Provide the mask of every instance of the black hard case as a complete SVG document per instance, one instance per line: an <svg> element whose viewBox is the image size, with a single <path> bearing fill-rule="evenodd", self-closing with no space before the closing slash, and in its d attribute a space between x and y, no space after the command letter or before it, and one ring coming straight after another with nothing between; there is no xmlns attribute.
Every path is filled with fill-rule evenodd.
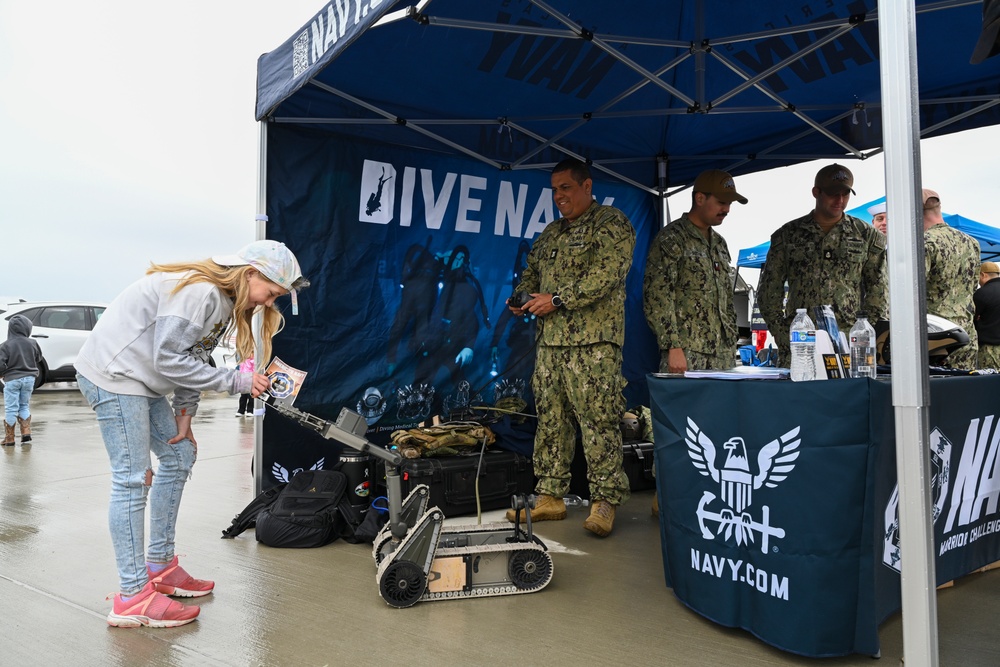
<svg viewBox="0 0 1000 667"><path fill-rule="evenodd" d="M476 499L476 481L479 453L468 456L447 456L410 459L405 459L400 469L402 493L404 498L415 485L424 484L430 488L430 506L436 506L448 517L475 514L477 510ZM515 452L488 449L483 456L482 465L479 471L479 494L481 509L485 511L510 507L512 495L520 493L528 494L534 492L535 480L531 459ZM385 494L385 469L380 463L377 483L381 495Z"/></svg>
<svg viewBox="0 0 1000 667"><path fill-rule="evenodd" d="M629 480L631 492L656 488L656 483L653 474L653 443L644 441L633 441L625 440L623 444L623 464L624 470ZM571 467L571 474L570 493L585 499L591 498L586 473L586 462L581 442L578 440L575 454Z"/></svg>

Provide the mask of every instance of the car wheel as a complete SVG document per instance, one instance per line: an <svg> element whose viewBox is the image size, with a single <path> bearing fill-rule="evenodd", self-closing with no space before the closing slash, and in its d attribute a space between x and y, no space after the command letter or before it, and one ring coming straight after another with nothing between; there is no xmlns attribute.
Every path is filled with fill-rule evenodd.
<svg viewBox="0 0 1000 667"><path fill-rule="evenodd" d="M38 389L46 383L48 371L44 358L39 367L39 373L35 380L34 389Z"/></svg>

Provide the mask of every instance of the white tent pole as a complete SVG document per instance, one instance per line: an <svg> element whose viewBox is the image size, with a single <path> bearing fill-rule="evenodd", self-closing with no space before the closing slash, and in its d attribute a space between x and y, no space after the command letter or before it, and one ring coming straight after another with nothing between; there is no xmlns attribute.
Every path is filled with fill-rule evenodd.
<svg viewBox="0 0 1000 667"><path fill-rule="evenodd" d="M267 121L262 119L259 123L260 130L258 152L258 188L255 240L265 240L267 231L267 191L266 187L267 171ZM254 464L253 468L254 482L254 498L262 492L263 472L263 426L261 417L254 416ZM263 349L261 343L263 320L262 316L258 313L253 317L252 328L256 344L254 356L255 362L255 369L262 371L269 360L262 359ZM264 406L261 401L255 400L255 412Z"/></svg>
<svg viewBox="0 0 1000 667"><path fill-rule="evenodd" d="M931 516L929 429L928 409L929 395L922 212L919 141L919 107L915 15L914 0L879 0L880 63L885 177L889 218L892 222L888 240L890 315L890 338L892 342L892 393L895 417L897 472L899 488L902 612L904 652L907 667L939 665L933 527Z"/></svg>

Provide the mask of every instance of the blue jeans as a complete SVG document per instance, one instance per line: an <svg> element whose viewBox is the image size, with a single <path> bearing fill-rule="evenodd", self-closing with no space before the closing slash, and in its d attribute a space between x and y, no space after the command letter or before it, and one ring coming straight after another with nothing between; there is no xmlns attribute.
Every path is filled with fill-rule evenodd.
<svg viewBox="0 0 1000 667"><path fill-rule="evenodd" d="M17 418L26 419L30 417L30 412L29 408L30 398L34 388L35 376L28 376L5 382L4 390L5 420L7 424L14 425Z"/></svg>
<svg viewBox="0 0 1000 667"><path fill-rule="evenodd" d="M122 596L137 594L147 582L146 561L169 562L174 556L175 527L182 493L196 458L196 449L188 438L172 445L166 442L179 434L171 406L165 397L154 398L112 393L98 387L82 376L77 375L79 388L96 414L111 465L111 494L109 512L109 526L116 557ZM150 529L148 557L144 548L144 524L147 493L150 507ZM147 473L151 472L151 451L158 458L158 467L150 486L146 485Z"/></svg>

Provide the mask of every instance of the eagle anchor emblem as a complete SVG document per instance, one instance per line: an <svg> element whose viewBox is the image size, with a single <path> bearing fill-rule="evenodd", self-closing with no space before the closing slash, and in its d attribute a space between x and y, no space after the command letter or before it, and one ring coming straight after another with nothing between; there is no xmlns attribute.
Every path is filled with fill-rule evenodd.
<svg viewBox="0 0 1000 667"><path fill-rule="evenodd" d="M718 497L710 491L705 491L700 500L696 512L702 536L709 541L721 535L727 541L734 538L737 545L750 545L756 541L756 534L760 535L762 552L767 553L771 538L784 538L785 530L770 524L770 511L767 505L762 506L762 516L759 522L749 512L753 492L763 487L776 488L794 468L801 442L799 435L800 427L796 427L768 443L761 449L757 457L757 473L751 472L745 444L741 437L729 438L722 447L728 451L721 469L716 466L716 445L689 417L685 441L693 464L700 474L709 477L720 485L719 499L726 505L718 511L712 511L709 506Z"/></svg>

